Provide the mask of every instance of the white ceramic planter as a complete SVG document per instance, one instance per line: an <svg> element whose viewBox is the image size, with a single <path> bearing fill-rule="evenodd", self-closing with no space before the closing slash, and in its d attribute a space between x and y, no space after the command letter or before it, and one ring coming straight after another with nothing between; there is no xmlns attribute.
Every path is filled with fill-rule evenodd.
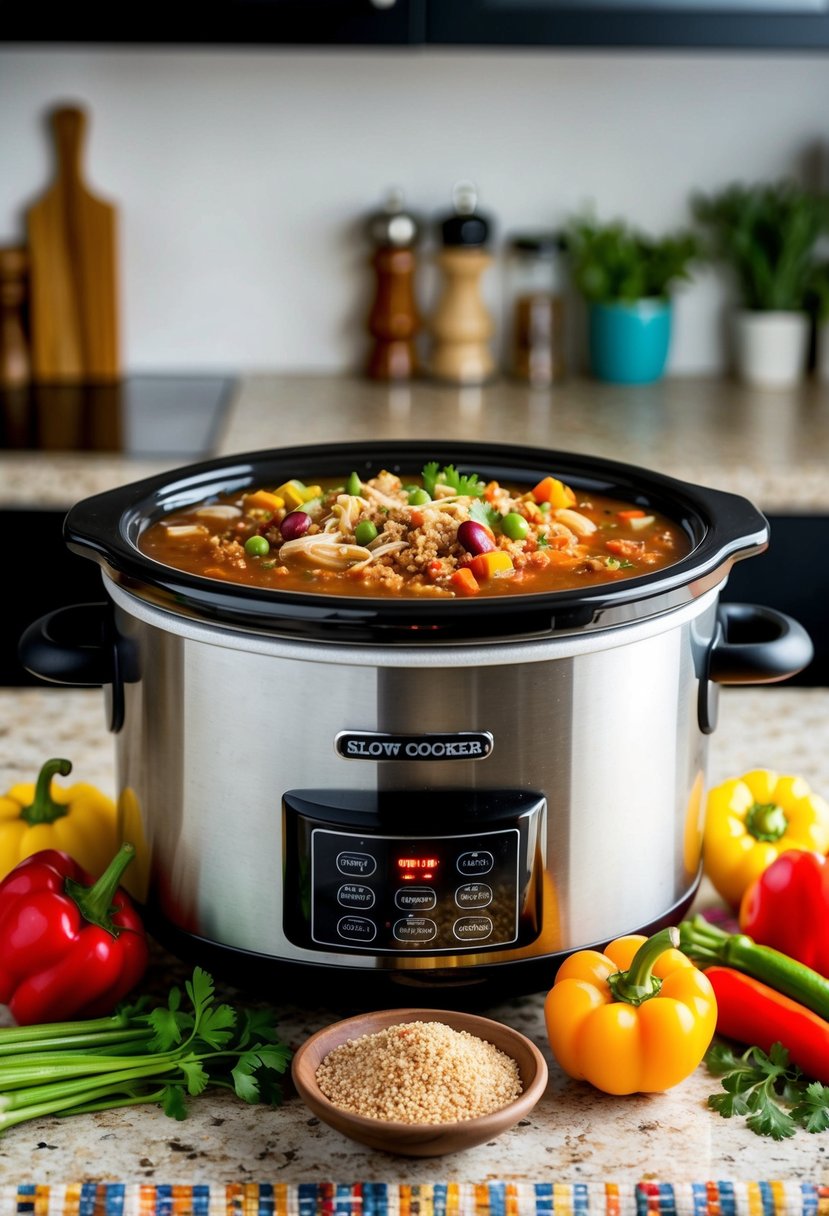
<svg viewBox="0 0 829 1216"><path fill-rule="evenodd" d="M733 332L735 370L739 378L749 384L762 387L788 387L800 382L805 374L808 351L810 320L807 313L778 311L740 311L735 314Z"/></svg>

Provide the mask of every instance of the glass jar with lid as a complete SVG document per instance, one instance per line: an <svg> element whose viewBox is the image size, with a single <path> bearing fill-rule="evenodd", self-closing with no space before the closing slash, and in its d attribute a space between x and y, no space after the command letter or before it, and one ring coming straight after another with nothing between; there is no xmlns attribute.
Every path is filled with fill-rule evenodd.
<svg viewBox="0 0 829 1216"><path fill-rule="evenodd" d="M551 232L514 233L507 244L506 287L507 300L506 317L507 338L506 347L506 369L513 377L538 386L549 385L564 378L566 372L565 343L566 309L563 276L563 257L564 241L560 234Z"/></svg>

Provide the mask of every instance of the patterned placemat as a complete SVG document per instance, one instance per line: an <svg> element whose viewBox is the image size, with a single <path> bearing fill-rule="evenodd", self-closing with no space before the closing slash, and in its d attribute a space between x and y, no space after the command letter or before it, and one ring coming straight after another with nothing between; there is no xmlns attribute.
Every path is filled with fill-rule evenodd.
<svg viewBox="0 0 829 1216"><path fill-rule="evenodd" d="M151 1185L136 1183L101 1183L0 1185L0 1216L829 1216L829 1185L804 1181L713 1181L693 1183L642 1182L638 1184L488 1181L481 1183L434 1183L412 1184L370 1183L267 1183Z"/></svg>

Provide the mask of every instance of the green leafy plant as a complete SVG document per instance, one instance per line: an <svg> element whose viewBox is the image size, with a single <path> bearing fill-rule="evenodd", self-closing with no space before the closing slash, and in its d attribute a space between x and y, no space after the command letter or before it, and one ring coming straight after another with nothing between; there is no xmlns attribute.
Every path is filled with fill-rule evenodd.
<svg viewBox="0 0 829 1216"><path fill-rule="evenodd" d="M746 1116L746 1125L757 1134L779 1140L793 1136L799 1126L812 1134L829 1129L829 1087L804 1077L800 1070L790 1063L788 1051L778 1042L772 1045L768 1054L754 1045L738 1056L726 1044L716 1043L705 1055L705 1065L712 1074L721 1078L723 1093L712 1095L708 1098L708 1106L725 1117Z"/></svg>
<svg viewBox="0 0 829 1216"><path fill-rule="evenodd" d="M806 307L815 317L819 323L829 320L829 262L819 262L812 267L806 291Z"/></svg>
<svg viewBox="0 0 829 1216"><path fill-rule="evenodd" d="M637 231L622 221L601 223L588 214L572 220L566 232L565 241L574 284L589 303L633 302L648 298L667 299L670 287L677 280L690 278L689 266L698 253L698 241L692 233L680 231L657 239Z"/></svg>
<svg viewBox="0 0 829 1216"><path fill-rule="evenodd" d="M167 1004L148 1010L143 1000L106 1018L0 1029L0 1131L45 1114L69 1115L147 1103L158 1103L167 1115L179 1120L186 1117L186 1096L196 1096L209 1087L229 1089L245 1102L277 1104L281 1099L279 1077L285 1070L292 1054L280 1040L269 1012L239 1009L215 1001L212 977L197 966L185 987L190 1008L183 1008L180 988L170 989Z"/></svg>
<svg viewBox="0 0 829 1216"><path fill-rule="evenodd" d="M697 220L708 233L708 256L730 266L736 277L743 307L755 311L800 311L807 307L818 238L829 229L829 200L792 182L784 181L754 185L734 184L713 196L697 195L692 200L692 210Z"/></svg>

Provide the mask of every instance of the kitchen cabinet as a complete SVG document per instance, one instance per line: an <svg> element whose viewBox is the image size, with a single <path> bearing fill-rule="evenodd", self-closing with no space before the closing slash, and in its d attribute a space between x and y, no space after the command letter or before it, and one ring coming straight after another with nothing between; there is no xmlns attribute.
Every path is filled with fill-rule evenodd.
<svg viewBox="0 0 829 1216"><path fill-rule="evenodd" d="M34 7L20 6L4 15L2 41L178 44L187 45L255 44L332 45L389 45L414 44L424 41L424 0L210 0L196 7L177 0L167 4L160 0L124 5L101 5L83 0L78 5L49 7L48 15Z"/></svg>
<svg viewBox="0 0 829 1216"><path fill-rule="evenodd" d="M103 7L85 0L77 5L51 7L47 16L36 6L20 6L5 16L0 41L237 45L397 46L675 47L816 50L829 48L829 3L825 0L443 0L212 0L195 8L179 0Z"/></svg>

